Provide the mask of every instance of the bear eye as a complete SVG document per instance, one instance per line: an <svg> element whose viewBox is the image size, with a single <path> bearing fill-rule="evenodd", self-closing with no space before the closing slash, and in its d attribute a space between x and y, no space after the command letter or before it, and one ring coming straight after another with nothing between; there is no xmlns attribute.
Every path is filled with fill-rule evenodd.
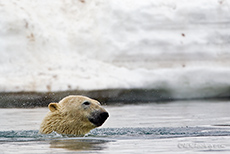
<svg viewBox="0 0 230 154"><path fill-rule="evenodd" d="M81 104L88 106L89 104L90 106L90 102L86 101Z"/></svg>

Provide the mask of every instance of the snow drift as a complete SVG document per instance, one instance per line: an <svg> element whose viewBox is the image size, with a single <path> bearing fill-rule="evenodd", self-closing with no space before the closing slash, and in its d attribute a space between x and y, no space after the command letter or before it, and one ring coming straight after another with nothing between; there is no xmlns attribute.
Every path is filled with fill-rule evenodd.
<svg viewBox="0 0 230 154"><path fill-rule="evenodd" d="M13 0L0 2L0 80L0 92L51 92L73 90L131 89L156 90L165 90L170 92L169 98L180 99L218 97L230 97L230 50L230 2L222 0L197 0L193 1L179 0L175 1L169 0L111 0L107 1L103 0L67 0L39 1Z"/></svg>

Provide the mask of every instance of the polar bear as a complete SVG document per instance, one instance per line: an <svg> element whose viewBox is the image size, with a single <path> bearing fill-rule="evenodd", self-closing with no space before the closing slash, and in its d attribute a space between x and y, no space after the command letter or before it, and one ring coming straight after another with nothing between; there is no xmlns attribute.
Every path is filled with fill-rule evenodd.
<svg viewBox="0 0 230 154"><path fill-rule="evenodd" d="M91 99L87 97L79 95L71 95L64 98L58 103L50 103L48 107L50 111L47 114L43 120L40 126L40 133L44 134L48 134L53 132L54 131L60 134L82 135L86 134L87 133L92 129L101 126L109 116L108 112L101 106L99 102L93 99Z"/></svg>

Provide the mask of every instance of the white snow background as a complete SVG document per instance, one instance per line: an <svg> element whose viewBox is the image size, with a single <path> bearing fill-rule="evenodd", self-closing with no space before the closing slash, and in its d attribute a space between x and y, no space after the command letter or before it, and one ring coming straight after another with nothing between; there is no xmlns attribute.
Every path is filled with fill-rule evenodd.
<svg viewBox="0 0 230 154"><path fill-rule="evenodd" d="M215 97L221 97L230 96L230 0L110 0L13 0L0 0L0 92L49 92L73 90L125 89L164 89L170 91L173 98L180 99Z"/></svg>

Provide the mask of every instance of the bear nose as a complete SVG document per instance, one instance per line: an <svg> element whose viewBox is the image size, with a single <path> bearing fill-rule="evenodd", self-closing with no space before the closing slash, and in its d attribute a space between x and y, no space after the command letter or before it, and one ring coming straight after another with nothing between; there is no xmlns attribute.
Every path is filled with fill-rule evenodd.
<svg viewBox="0 0 230 154"><path fill-rule="evenodd" d="M108 112L103 112L99 114L98 118L98 122L97 126L101 126L109 116Z"/></svg>
<svg viewBox="0 0 230 154"><path fill-rule="evenodd" d="M106 120L109 116L108 112L104 112L100 114L101 119L102 119Z"/></svg>
<svg viewBox="0 0 230 154"><path fill-rule="evenodd" d="M102 125L109 116L108 112L103 112L101 113L96 116L92 118L89 118L89 121L98 127Z"/></svg>

